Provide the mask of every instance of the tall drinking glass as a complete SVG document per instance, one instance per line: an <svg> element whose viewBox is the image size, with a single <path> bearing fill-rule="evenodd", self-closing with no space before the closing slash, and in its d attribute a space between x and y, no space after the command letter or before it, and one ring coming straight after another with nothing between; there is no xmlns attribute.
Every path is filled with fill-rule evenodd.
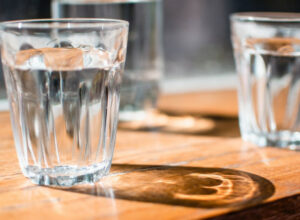
<svg viewBox="0 0 300 220"><path fill-rule="evenodd" d="M157 99L159 95L159 83L163 75L162 22L162 0L52 0L52 17L57 18L87 17L104 18L110 18L126 20L130 23L128 43L128 49L126 65L121 88L120 113L120 120L125 121L130 121L141 120L145 118L149 112L156 108Z"/></svg>
<svg viewBox="0 0 300 220"><path fill-rule="evenodd" d="M119 91L126 53L128 26L127 21L96 19L60 19L56 20L29 20L6 22L1 24L1 32L2 44L1 53L6 86L10 107L11 118L16 150L21 168L25 176L29 178L35 183L43 185L69 186L83 182L88 183L95 182L109 171L114 150L119 104Z"/></svg>
<svg viewBox="0 0 300 220"><path fill-rule="evenodd" d="M231 16L232 37L232 41L235 53L235 58L237 70L239 78L239 120L242 138L262 146L268 145L293 149L300 149L300 14L288 13L238 13Z"/></svg>

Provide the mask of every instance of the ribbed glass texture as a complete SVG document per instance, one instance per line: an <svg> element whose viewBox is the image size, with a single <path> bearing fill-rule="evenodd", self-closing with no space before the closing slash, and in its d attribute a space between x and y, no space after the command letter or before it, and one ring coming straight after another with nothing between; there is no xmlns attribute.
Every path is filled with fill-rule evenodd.
<svg viewBox="0 0 300 220"><path fill-rule="evenodd" d="M52 17L55 18L89 17L98 18L102 17L109 18L127 20L130 24L130 28L128 42L128 50L125 71L121 88L120 115L120 121L130 121L143 120L152 110L156 108L157 100L159 93L159 85L163 75L163 48L162 43L163 21L162 16L163 2L160 0L52 0Z"/></svg>

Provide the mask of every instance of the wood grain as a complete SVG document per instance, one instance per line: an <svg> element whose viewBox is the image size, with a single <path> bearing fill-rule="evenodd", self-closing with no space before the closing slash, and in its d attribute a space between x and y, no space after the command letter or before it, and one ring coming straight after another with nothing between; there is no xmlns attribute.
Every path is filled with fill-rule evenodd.
<svg viewBox="0 0 300 220"><path fill-rule="evenodd" d="M261 148L242 141L239 136L237 119L235 117L237 110L233 104L223 115L230 118L212 117L218 110L208 116L199 116L208 109L201 109L201 105L185 104L183 108L191 110L186 112L182 109L178 110L183 116L166 116L171 125L149 126L137 126L121 125L117 137L117 141L111 173L94 185L83 185L70 188L51 188L34 185L21 174L15 152L8 112L0 113L0 219L155 219L200 219L204 218L227 219L246 219L276 217L298 217L298 204L300 188L300 156L298 152L267 147ZM202 129L190 130L184 125L180 130L180 122L172 124L173 120L185 123L187 117L193 117L194 126ZM195 94L187 94L185 98L181 95L182 99L192 103L193 97L203 96ZM170 109L175 98L169 98L164 100L164 105ZM187 113L195 113L197 117L187 116ZM274 209L280 211L275 214Z"/></svg>

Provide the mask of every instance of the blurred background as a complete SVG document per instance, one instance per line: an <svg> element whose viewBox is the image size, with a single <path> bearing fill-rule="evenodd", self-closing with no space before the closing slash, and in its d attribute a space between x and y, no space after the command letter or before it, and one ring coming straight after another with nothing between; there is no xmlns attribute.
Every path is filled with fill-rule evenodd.
<svg viewBox="0 0 300 220"><path fill-rule="evenodd" d="M232 12L251 11L271 11L300 12L300 7L299 0L236 0L163 0L164 6L164 19L163 23L164 37L165 74L162 86L163 92L168 93L192 91L233 87L235 86L234 67L232 52L230 41L229 16ZM51 0L1 0L0 5L0 21L19 19L40 18L47 18L51 17ZM5 100L5 91L2 73L0 70L0 98Z"/></svg>

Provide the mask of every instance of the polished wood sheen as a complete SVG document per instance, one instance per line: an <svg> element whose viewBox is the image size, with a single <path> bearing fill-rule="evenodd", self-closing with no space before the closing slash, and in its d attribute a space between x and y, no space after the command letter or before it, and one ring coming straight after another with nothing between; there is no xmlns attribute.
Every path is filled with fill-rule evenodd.
<svg viewBox="0 0 300 220"><path fill-rule="evenodd" d="M112 168L110 174L94 185L82 185L70 188L55 188L38 186L33 184L21 174L17 160L8 113L4 112L0 114L0 219L154 219L200 219L204 218L221 219L295 219L299 218L300 166L300 156L298 152L268 147L261 148L241 140L239 134L237 115L236 93L232 91L217 92L195 93L165 96L161 98L159 105L162 111L154 113L148 117L148 121L131 123L120 123Z"/></svg>

